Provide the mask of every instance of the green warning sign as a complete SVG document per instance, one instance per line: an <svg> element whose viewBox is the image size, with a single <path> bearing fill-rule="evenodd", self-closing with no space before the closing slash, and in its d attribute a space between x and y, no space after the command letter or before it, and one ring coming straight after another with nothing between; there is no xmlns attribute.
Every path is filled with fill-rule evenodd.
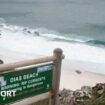
<svg viewBox="0 0 105 105"><path fill-rule="evenodd" d="M15 102L23 99L26 98L40 94L50 91L52 88L52 80L53 64L51 63L49 64L47 64L35 67L26 68L10 72L2 73L0 73L0 105L4 105L6 104Z"/></svg>

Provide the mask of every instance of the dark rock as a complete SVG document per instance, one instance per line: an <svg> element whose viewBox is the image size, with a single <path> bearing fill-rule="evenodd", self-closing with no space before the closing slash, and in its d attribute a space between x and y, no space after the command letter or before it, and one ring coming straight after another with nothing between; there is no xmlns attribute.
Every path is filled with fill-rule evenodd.
<svg viewBox="0 0 105 105"><path fill-rule="evenodd" d="M73 91L72 91L68 89L63 89L63 90L59 92L59 105L76 105L74 96L73 95Z"/></svg>
<svg viewBox="0 0 105 105"><path fill-rule="evenodd" d="M95 84L97 85L93 87L85 86L81 87L80 91L79 89L75 91L74 91L67 89L63 89L63 90L59 92L59 105L105 105L105 82L104 84L102 83L98 83L100 84Z"/></svg>
<svg viewBox="0 0 105 105"><path fill-rule="evenodd" d="M35 31L34 34L34 35L39 36L40 35L39 32Z"/></svg>
<svg viewBox="0 0 105 105"><path fill-rule="evenodd" d="M32 34L32 32L27 28L25 28L24 27L23 32L29 33L27 34Z"/></svg>
<svg viewBox="0 0 105 105"><path fill-rule="evenodd" d="M28 30L27 32L28 34L32 34L31 31Z"/></svg>
<svg viewBox="0 0 105 105"><path fill-rule="evenodd" d="M92 87L92 92L93 98L97 98L101 96L100 95L105 91L105 84L99 83L100 84L96 84L96 86Z"/></svg>
<svg viewBox="0 0 105 105"><path fill-rule="evenodd" d="M78 74L79 74L83 73L79 70L74 71Z"/></svg>
<svg viewBox="0 0 105 105"><path fill-rule="evenodd" d="M81 90L89 93L92 93L92 87L88 86L83 86L82 85Z"/></svg>
<svg viewBox="0 0 105 105"><path fill-rule="evenodd" d="M3 60L0 59L0 64L3 64L4 63Z"/></svg>

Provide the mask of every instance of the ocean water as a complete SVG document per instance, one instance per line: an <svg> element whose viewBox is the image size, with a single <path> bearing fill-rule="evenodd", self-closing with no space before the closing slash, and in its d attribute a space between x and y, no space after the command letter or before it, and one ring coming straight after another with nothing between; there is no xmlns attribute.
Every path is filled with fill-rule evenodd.
<svg viewBox="0 0 105 105"><path fill-rule="evenodd" d="M7 49L11 51L15 51L17 53L26 54L30 56L39 55L51 55L54 48L62 48L66 57L65 59L70 60L84 61L104 64L105 62L105 11L104 13L105 7L105 1L103 0L0 0L0 48L2 48Z"/></svg>

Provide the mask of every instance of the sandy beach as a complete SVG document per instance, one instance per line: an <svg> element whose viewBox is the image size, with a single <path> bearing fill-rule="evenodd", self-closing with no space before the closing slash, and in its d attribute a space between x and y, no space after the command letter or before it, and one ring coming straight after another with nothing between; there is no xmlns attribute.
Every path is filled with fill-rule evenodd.
<svg viewBox="0 0 105 105"><path fill-rule="evenodd" d="M95 69L102 69L102 67L98 66L98 68L94 68L97 67L97 64L93 63L82 62L76 61L69 61L69 62L65 60L63 60L62 65L61 77L60 88L61 89L65 88L73 90L79 89L83 86L93 86L97 83L104 83L105 81L105 76L104 74L100 74L92 72L91 71ZM33 58L33 57L20 54L13 52L15 53L11 52L8 52L8 55L6 51L2 49L0 56L0 60L1 58L4 62L6 65L6 63L15 62L27 59ZM75 71L79 71L79 73L77 72Z"/></svg>
<svg viewBox="0 0 105 105"><path fill-rule="evenodd" d="M104 74L100 74L86 71L82 70L78 68L78 70L82 73L77 73L75 67L74 69L63 65L62 69L61 78L61 82L60 87L61 89L65 88L73 90L79 89L83 86L93 86L97 83L104 83L105 81L105 75Z"/></svg>

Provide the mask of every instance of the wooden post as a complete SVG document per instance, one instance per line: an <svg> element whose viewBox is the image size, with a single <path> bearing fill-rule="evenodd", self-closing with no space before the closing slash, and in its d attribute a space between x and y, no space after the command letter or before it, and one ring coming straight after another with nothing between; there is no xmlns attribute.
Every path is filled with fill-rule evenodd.
<svg viewBox="0 0 105 105"><path fill-rule="evenodd" d="M54 65L53 78L53 89L55 92L56 93L54 97L53 96L52 105L58 105L58 101L59 95L58 97L59 90L60 80L61 70L62 56L63 51L59 48L56 48L53 53L55 54L53 55L57 57L57 60L54 61Z"/></svg>

